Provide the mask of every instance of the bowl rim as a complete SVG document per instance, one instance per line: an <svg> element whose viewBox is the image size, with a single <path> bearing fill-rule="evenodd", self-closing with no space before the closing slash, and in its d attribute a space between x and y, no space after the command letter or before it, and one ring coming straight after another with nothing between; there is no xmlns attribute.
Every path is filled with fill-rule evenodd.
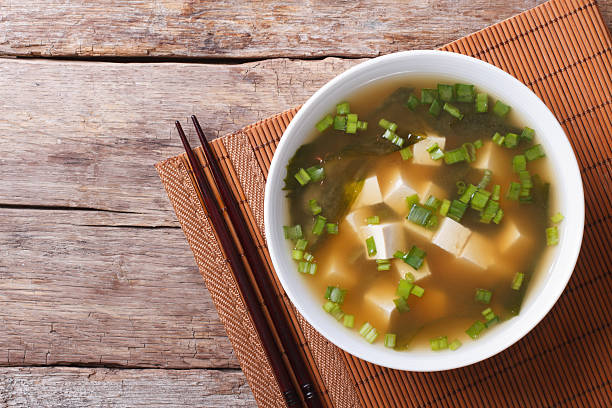
<svg viewBox="0 0 612 408"><path fill-rule="evenodd" d="M584 222L584 191L577 161L568 139L560 124L550 110L539 97L520 81L504 71L484 61L457 53L434 50L414 50L394 53L371 59L356 65L338 75L316 91L301 108L287 127L277 147L268 172L264 200L264 227L270 256L280 282L292 303L304 318L326 339L350 354L372 363L394 369L416 371L438 371L462 367L484 360L502 351L517 342L534 328L552 308L563 292L571 276L578 257L582 241ZM428 363L423 366L405 366L411 351L397 351L394 359L378 355L377 348L365 342L361 346L348 340L344 341L326 330L329 326L318 320L300 301L300 297L288 281L283 266L283 258L290 259L284 240L277 239L282 222L275 211L275 194L279 193L278 180L284 179L286 173L285 165L294 152L287 156L285 151L291 147L289 143L300 123L305 120L312 107L329 92L348 78L359 75L380 64L393 63L423 56L437 58L449 59L462 64L471 64L503 78L504 86L510 86L515 89L515 93L528 98L537 108L539 121L548 123L553 129L555 133L564 136L555 142L562 155L572 159L563 165L571 179L573 189L572 194L573 205L577 206L574 223L567 227L567 220L559 247L563 246L564 252L557 248L553 260L548 262L548 271L561 269L563 274L555 277L554 283L549 277L537 297L541 307L528 314L521 314L505 322L503 326L513 326L508 336L495 335L497 341L485 351L478 353L467 353L470 358L454 352L446 358L416 359L413 363ZM558 262L562 256L563 264ZM291 272L297 273L294 267Z"/></svg>

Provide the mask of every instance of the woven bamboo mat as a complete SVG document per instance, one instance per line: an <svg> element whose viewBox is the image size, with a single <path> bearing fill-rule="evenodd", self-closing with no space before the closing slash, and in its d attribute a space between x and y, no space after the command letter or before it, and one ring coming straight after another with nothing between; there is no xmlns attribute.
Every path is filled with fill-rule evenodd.
<svg viewBox="0 0 612 408"><path fill-rule="evenodd" d="M320 336L292 307L272 270L263 233L263 197L267 171L278 142L297 109L293 109L247 127L231 135L215 140L213 146L251 228L254 240L267 260L278 296L282 298L326 405L337 407L365 406L398 407L416 406L453 407L459 406L518 407L567 406L612 407L611 314L612 310L611 217L610 185L612 161L612 41L595 2L583 0L554 0L445 46L441 49L477 57L499 67L528 85L550 108L563 126L578 159L585 189L586 216L583 246L572 279L554 308L536 328L512 347L486 361L456 370L432 373L403 372L373 365L343 352ZM282 399L259 340L196 192L185 157L181 155L160 162L156 166L235 351L259 406L282 406Z"/></svg>

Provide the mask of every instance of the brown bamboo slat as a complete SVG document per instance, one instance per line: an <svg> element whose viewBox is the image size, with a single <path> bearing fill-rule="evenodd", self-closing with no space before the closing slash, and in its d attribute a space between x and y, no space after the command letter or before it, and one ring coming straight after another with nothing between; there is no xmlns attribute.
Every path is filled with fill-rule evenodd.
<svg viewBox="0 0 612 408"><path fill-rule="evenodd" d="M343 352L328 342L302 318L289 301L272 269L263 231L263 189L272 157L284 130L297 111L293 109L252 125L232 135L216 140L213 144L256 242L267 262L278 295L285 303L287 314L295 324L296 338L311 366L321 392L328 405L337 407L360 406L434 406L438 407L479 406L521 407L560 406L609 407L612 403L612 360L610 350L612 298L611 219L610 183L612 172L612 41L594 1L585 0L553 0L512 18L447 45L442 49L472 56L497 65L529 86L551 109L562 125L577 156L585 189L585 229L582 249L572 278L555 307L530 334L505 351L485 361L461 369L432 373L405 372L376 366ZM245 347L244 339L254 337L249 322L238 322L242 308L229 308L218 296L231 292L232 282L219 283L226 277L222 255L215 242L209 242L212 232L193 192L183 190L193 188L184 179L187 175L183 160L174 158L158 164L158 169L230 337L258 402L263 406L275 406L279 403L278 389L269 386L271 372L257 342ZM239 294L233 293L232 302L241 302ZM214 252L204 255L200 247Z"/></svg>

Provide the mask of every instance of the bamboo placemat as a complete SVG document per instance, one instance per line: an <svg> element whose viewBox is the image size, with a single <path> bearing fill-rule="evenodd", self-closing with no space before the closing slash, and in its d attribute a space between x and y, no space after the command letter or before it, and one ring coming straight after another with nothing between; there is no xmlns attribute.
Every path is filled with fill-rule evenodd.
<svg viewBox="0 0 612 408"><path fill-rule="evenodd" d="M554 0L447 45L441 49L477 57L499 67L528 85L551 109L563 127L577 156L585 189L586 216L583 246L572 279L554 308L536 328L512 347L483 362L459 369L433 373L402 372L373 365L341 351L318 334L292 307L271 269L263 231L263 201L265 178L278 141L297 109L287 111L214 141L213 146L252 230L253 238L267 260L277 293L286 304L286 312L294 323L297 336L327 405L337 407L368 406L394 407L419 406L451 407L462 406L513 407L569 406L612 407L611 315L612 310L610 181L612 158L612 81L611 38L595 2L584 0ZM259 406L282 406L282 400L265 355L221 250L196 193L184 154L160 162L156 166L235 351Z"/></svg>

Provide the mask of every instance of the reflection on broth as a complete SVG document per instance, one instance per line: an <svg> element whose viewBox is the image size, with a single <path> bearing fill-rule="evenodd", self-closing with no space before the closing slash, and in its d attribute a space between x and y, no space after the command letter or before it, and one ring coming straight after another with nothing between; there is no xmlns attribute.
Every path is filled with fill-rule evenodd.
<svg viewBox="0 0 612 408"><path fill-rule="evenodd" d="M320 124L311 142L302 146L289 163L285 182L289 204L288 226L301 226L286 228L286 236L295 241L294 258L309 290L349 330L361 330L363 337L399 349L428 346L433 349L456 348L460 343L486 334L487 327L518 314L525 291L546 248L549 231L548 188L549 170L535 139L520 121L489 96L478 95L483 91L467 86L438 86L433 79L396 79L368 86L357 93ZM356 122L346 111L358 114ZM520 155L527 156L523 169ZM445 335L441 341L430 340ZM330 287L338 288L332 295Z"/></svg>

